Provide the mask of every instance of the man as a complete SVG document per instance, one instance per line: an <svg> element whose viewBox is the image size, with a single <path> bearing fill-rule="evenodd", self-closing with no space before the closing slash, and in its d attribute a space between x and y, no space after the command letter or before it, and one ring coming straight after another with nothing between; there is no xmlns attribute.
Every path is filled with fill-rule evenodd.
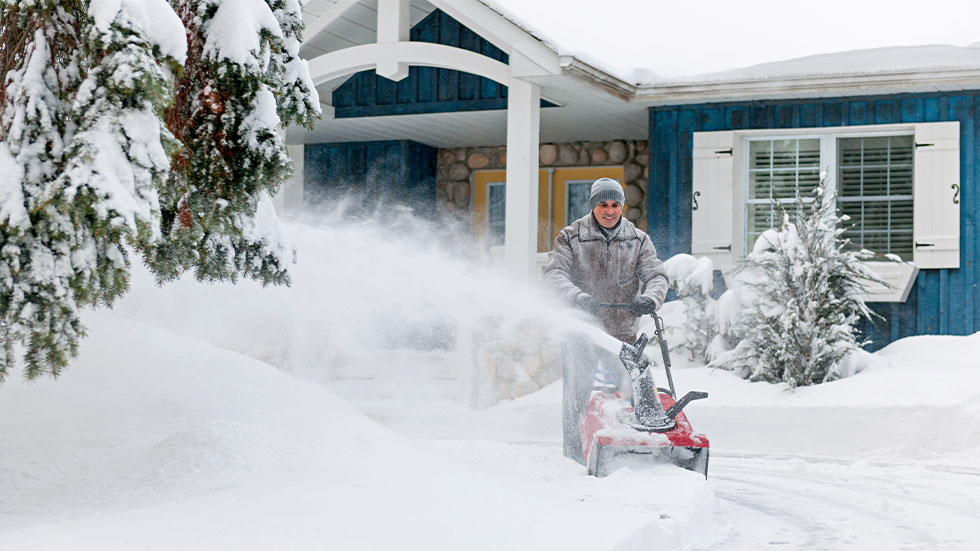
<svg viewBox="0 0 980 551"><path fill-rule="evenodd" d="M613 179L601 178L592 183L590 199L591 212L562 230L557 237L544 272L545 280L568 302L596 316L609 334L624 342L635 342L637 317L657 311L664 302L668 287L667 274L648 235L621 216L625 198L622 186ZM597 365L601 365L605 371L619 374L622 370L618 358L589 344L570 343L565 349L563 416L565 455L584 463L578 427L579 419L584 415ZM629 307L614 307L609 304L624 305Z"/></svg>

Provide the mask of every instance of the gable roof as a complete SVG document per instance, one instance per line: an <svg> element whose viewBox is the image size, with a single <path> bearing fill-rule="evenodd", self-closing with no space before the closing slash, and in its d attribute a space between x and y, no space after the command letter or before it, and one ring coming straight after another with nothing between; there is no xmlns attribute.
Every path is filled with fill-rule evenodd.
<svg viewBox="0 0 980 551"><path fill-rule="evenodd" d="M519 0L410 0L410 24L416 24L436 9L442 10L508 54L519 52L538 66L537 76L527 78L542 86L542 97L560 106L541 111L541 142L553 142L647 138L647 106L726 101L887 94L910 92L980 89L980 47L932 46L879 48L819 55L685 77L660 78L648 70L623 74L601 49L590 50L574 43L560 44L501 4ZM346 77L318 85L328 124L320 123L312 134L291 133L291 139L306 141L362 141L386 138L409 139L439 147L500 144L506 141L505 111L407 115L331 120L330 92L344 81ZM308 59L346 47L376 41L377 0L309 0L302 6L308 29L300 55ZM582 31L585 45L616 30L588 28ZM674 51L658 55L677 55Z"/></svg>

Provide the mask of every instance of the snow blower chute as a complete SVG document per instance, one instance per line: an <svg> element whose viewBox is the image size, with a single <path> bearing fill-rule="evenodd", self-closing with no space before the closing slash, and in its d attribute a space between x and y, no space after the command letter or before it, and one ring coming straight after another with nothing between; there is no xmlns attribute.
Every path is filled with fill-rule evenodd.
<svg viewBox="0 0 980 551"><path fill-rule="evenodd" d="M584 416L579 423L584 459L590 474L600 477L607 475L630 458L670 462L707 476L709 452L709 441L705 435L695 432L682 410L693 400L707 398L707 392L691 391L678 400L670 369L669 353L664 335L662 318L652 313L670 389L657 388L649 368L650 362L643 353L649 338L643 333L634 344L623 343L619 358L630 377L632 390L630 398L606 384L594 385ZM628 307L628 305L606 304L605 307Z"/></svg>

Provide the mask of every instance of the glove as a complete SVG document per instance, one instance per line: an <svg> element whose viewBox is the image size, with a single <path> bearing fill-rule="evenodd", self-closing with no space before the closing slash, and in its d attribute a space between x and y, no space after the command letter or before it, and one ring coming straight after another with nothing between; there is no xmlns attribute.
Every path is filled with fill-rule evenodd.
<svg viewBox="0 0 980 551"><path fill-rule="evenodd" d="M632 301L629 308L631 313L637 317L652 314L656 311L656 304L654 300L646 296L637 296Z"/></svg>
<svg viewBox="0 0 980 551"><path fill-rule="evenodd" d="M594 297L586 293L580 293L573 301L574 306L593 315L597 314L599 307L599 301Z"/></svg>

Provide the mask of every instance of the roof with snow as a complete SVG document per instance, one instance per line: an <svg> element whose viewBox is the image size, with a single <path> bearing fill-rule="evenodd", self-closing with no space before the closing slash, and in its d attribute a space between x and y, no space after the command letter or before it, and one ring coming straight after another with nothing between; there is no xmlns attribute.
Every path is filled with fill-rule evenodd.
<svg viewBox="0 0 980 551"><path fill-rule="evenodd" d="M626 22L622 32L609 32L600 19L596 25L569 29L568 18L551 17L529 20L538 4L515 0L410 0L409 25L414 25L438 8L509 55L519 52L536 64L536 73L525 78L540 85L542 97L560 107L541 110L541 142L648 138L646 111L649 106L728 101L866 95L980 89L980 47L938 45L881 47L813 55L691 75L658 76L655 61L671 57L686 57L682 49L647 51L643 37ZM396 136L439 147L501 144L506 136L505 113L499 110L330 120L330 125L321 122L314 133L294 136L302 142L367 141ZM301 53L307 60L346 48L375 42L377 34L378 0L310 0L302 7L308 28ZM349 78L345 75L317 83L322 102L326 105L325 121L330 119L331 92ZM619 21L630 19L617 10ZM616 8L623 0L611 0ZM668 9L658 4L652 10ZM651 67L641 66L649 58Z"/></svg>

